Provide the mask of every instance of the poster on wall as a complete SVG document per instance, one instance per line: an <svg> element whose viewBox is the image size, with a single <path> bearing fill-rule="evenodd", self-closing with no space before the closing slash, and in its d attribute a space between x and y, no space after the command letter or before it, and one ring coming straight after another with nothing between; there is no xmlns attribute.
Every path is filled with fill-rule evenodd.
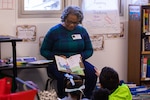
<svg viewBox="0 0 150 100"><path fill-rule="evenodd" d="M17 0L0 0L0 10L13 10L15 7L15 1Z"/></svg>
<svg viewBox="0 0 150 100"><path fill-rule="evenodd" d="M104 36L100 34L95 34L91 36L90 37L93 47L94 51L97 51L105 49L104 48Z"/></svg>
<svg viewBox="0 0 150 100"><path fill-rule="evenodd" d="M83 25L88 31L89 32L95 34L100 34L100 33L104 34L119 33L120 31L120 20L118 4L118 0L90 0L87 2L84 0L83 3L82 8L84 15Z"/></svg>
<svg viewBox="0 0 150 100"><path fill-rule="evenodd" d="M129 19L132 20L140 20L141 13L140 12L141 9L140 6L136 5L132 6L129 6Z"/></svg>
<svg viewBox="0 0 150 100"><path fill-rule="evenodd" d="M149 2L149 0L131 0L131 2L130 0L131 4L135 4L136 5L141 4L142 5L150 3Z"/></svg>
<svg viewBox="0 0 150 100"><path fill-rule="evenodd" d="M16 28L16 36L19 38L23 39L23 41L27 42L31 42L36 40L36 26L34 25L18 25Z"/></svg>
<svg viewBox="0 0 150 100"><path fill-rule="evenodd" d="M124 22L120 22L120 33L108 34L107 33L107 38L125 38L124 26Z"/></svg>

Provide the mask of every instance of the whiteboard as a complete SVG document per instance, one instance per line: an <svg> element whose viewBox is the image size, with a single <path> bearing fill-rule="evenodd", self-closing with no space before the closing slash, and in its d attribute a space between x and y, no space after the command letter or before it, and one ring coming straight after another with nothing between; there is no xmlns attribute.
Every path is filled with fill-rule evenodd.
<svg viewBox="0 0 150 100"><path fill-rule="evenodd" d="M84 15L83 25L88 31L89 32L92 34L103 34L107 33L105 34L111 33L109 34L114 33L120 33L120 21L118 5L118 0L113 0L113 4L112 5L112 0L97 0L96 2L94 1L91 2L90 5L83 5L82 8Z"/></svg>

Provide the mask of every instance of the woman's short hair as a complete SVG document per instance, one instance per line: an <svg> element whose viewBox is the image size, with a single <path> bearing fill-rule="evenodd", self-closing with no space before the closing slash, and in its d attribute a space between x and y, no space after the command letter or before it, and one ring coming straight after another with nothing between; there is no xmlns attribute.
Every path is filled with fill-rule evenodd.
<svg viewBox="0 0 150 100"><path fill-rule="evenodd" d="M106 88L110 90L114 90L118 87L119 83L119 77L117 72L112 68L108 67L104 67L101 72L99 77L99 81L102 87L102 88Z"/></svg>
<svg viewBox="0 0 150 100"><path fill-rule="evenodd" d="M65 8L61 16L61 21L64 22L68 15L71 14L76 15L78 19L80 24L81 24L84 16L83 17L83 13L80 8L81 7L75 6L69 6Z"/></svg>

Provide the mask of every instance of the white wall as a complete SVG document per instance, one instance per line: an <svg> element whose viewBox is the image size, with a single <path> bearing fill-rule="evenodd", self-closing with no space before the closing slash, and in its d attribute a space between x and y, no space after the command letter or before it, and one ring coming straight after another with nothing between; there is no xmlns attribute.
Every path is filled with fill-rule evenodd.
<svg viewBox="0 0 150 100"><path fill-rule="evenodd" d="M54 25L58 23L60 23L60 18L38 18L32 19L34 18L28 19L30 18L22 19L18 19L17 15L18 11L17 2L19 0L16 0L16 9L12 10L0 10L0 28L1 32L0 34L6 34L10 35L15 36L16 32L16 26L19 25L25 25L23 24L32 25L36 25L37 27L37 38L35 42L18 42L17 45L17 56L34 56L38 58L39 59L44 59L40 56L39 51L39 45L38 40L39 36L41 36L45 35L49 28ZM127 41L127 26L128 20L127 15L128 11L127 7L127 2L126 0L122 0L125 2L124 12L124 16L121 16L120 19L123 22L125 22L125 34L126 34L125 38L110 39L106 39L105 42L104 46L104 50L100 51L95 51L93 55L93 56L87 60L100 69L105 66L109 66L112 67L118 71L120 78L121 79L126 81L127 79L127 48L128 50ZM9 57L12 55L11 48L11 44L7 43L2 43L2 45L1 52L2 52L1 56L2 58ZM36 69L33 71L37 70L39 71L40 70L40 72L43 78L46 79L46 72L42 69ZM75 5L79 4L78 3L78 0L73 0L69 2L72 3ZM26 76L24 74L28 73L28 71L27 71L21 72L23 73L19 76L22 77ZM30 75L33 75L33 73L31 72L32 74Z"/></svg>

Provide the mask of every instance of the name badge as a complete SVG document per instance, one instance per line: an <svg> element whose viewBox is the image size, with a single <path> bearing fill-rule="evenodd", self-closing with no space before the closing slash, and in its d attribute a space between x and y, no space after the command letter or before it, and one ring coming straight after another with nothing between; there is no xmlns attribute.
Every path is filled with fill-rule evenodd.
<svg viewBox="0 0 150 100"><path fill-rule="evenodd" d="M73 40L82 39L81 35L79 34L75 34L71 36L73 37L72 38Z"/></svg>

